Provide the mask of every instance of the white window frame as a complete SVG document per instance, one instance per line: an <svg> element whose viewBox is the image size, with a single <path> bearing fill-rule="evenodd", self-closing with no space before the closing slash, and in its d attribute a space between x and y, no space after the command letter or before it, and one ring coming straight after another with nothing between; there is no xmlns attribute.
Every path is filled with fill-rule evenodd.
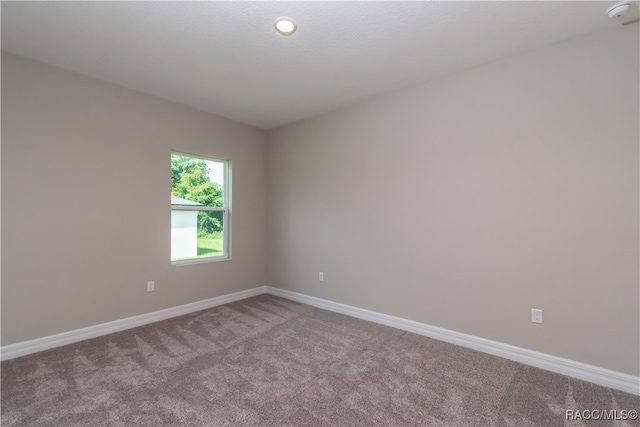
<svg viewBox="0 0 640 427"><path fill-rule="evenodd" d="M229 160L177 151L173 150L171 154L209 161L219 162L223 164L223 207L195 206L175 206L171 205L171 211L175 210L194 211L213 211L224 212L223 217L223 254L219 256L198 257L176 260L171 260L171 264L176 266L214 262L231 260L231 198L231 161Z"/></svg>

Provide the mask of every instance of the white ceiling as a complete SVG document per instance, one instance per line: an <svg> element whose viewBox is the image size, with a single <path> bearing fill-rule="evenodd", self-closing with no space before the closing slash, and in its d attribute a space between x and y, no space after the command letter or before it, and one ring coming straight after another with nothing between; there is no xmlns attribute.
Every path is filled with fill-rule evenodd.
<svg viewBox="0 0 640 427"><path fill-rule="evenodd" d="M423 82L484 63L592 32L619 27L619 23L608 18L604 10L616 1L514 2L216 2L10 2L2 1L2 50L62 67L259 127L267 129L326 112L376 95ZM282 15L293 17L298 23L298 31L291 37L280 36L273 28L274 19Z"/></svg>

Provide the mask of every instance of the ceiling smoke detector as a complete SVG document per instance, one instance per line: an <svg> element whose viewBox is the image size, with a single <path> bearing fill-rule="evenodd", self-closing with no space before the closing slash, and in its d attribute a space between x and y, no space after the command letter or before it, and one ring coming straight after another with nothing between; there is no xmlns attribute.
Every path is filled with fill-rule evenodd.
<svg viewBox="0 0 640 427"><path fill-rule="evenodd" d="M631 3L629 2L619 2L608 8L606 12L609 17L612 18L618 18L622 16L628 12L631 7Z"/></svg>

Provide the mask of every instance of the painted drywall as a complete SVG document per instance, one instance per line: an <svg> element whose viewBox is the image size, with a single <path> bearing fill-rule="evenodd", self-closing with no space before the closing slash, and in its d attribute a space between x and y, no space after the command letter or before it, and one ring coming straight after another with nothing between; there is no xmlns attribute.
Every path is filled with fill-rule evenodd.
<svg viewBox="0 0 640 427"><path fill-rule="evenodd" d="M268 285L397 316L638 376L639 372L639 251L638 247L639 191L639 34L637 25L575 39L477 68L316 118L277 129L269 133L268 160ZM543 309L544 324L531 323L531 308ZM324 282L317 281L319 271L324 272Z"/></svg>
<svg viewBox="0 0 640 427"><path fill-rule="evenodd" d="M266 266L266 134L260 130L80 75L8 54L2 55L2 346L256 287L265 284ZM172 150L232 160L232 260L193 265L172 266L170 262L171 217L170 204L170 154ZM146 281L155 280L155 292L146 292Z"/></svg>

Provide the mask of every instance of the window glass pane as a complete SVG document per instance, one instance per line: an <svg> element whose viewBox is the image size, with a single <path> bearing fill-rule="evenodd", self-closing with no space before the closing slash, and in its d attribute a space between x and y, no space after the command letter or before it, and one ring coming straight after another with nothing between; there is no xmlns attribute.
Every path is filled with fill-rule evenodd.
<svg viewBox="0 0 640 427"><path fill-rule="evenodd" d="M171 247L171 261L196 258L224 256L224 220L225 212L221 211L203 211L181 210L172 210Z"/></svg>
<svg viewBox="0 0 640 427"><path fill-rule="evenodd" d="M180 198L182 205L199 205L213 207L224 207L224 196L223 192L224 184L224 162L202 159L176 154L172 154L171 158L172 174L172 184L171 195ZM172 199L172 204L177 204L173 202L178 199Z"/></svg>

